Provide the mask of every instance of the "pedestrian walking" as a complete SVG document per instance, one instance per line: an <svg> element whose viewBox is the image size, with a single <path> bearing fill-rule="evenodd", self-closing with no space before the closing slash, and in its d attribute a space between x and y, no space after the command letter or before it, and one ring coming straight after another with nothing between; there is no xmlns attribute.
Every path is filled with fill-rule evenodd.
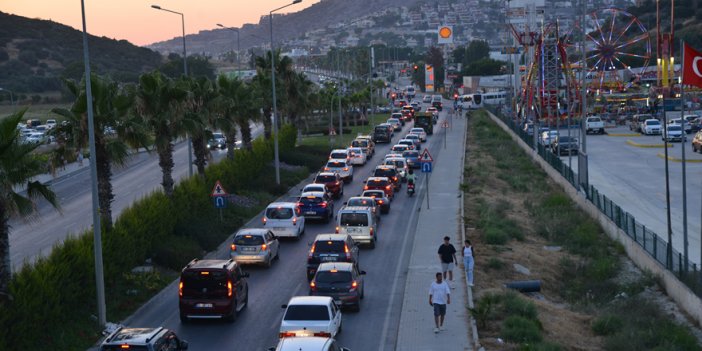
<svg viewBox="0 0 702 351"><path fill-rule="evenodd" d="M442 269L443 277L445 281L448 273L448 285L453 288L452 284L453 280L453 270L457 262L456 253L457 252L454 246L450 243L450 239L447 235L443 238L444 242L439 246L438 253Z"/></svg>
<svg viewBox="0 0 702 351"><path fill-rule="evenodd" d="M77 152L77 159L79 166L81 166L83 165L83 161L84 157L82 152L83 151L79 150Z"/></svg>
<svg viewBox="0 0 702 351"><path fill-rule="evenodd" d="M467 283L470 287L474 286L473 281L474 256L473 248L470 240L466 239L464 243L463 252L463 257L464 267L466 274L466 279Z"/></svg>
<svg viewBox="0 0 702 351"><path fill-rule="evenodd" d="M436 276L436 280L432 282L429 291L429 304L433 307L435 324L434 332L437 333L443 329L443 324L446 312L447 304L450 304L450 290L446 282L442 278L443 274L437 271Z"/></svg>

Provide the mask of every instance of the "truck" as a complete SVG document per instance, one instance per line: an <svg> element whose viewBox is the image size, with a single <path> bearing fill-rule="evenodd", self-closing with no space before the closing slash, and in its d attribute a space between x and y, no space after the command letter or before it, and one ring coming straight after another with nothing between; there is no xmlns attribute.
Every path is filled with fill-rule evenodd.
<svg viewBox="0 0 702 351"><path fill-rule="evenodd" d="M428 112L424 112L422 113L416 113L414 120L414 127L423 128L425 132L429 135L433 135L433 117L432 113Z"/></svg>
<svg viewBox="0 0 702 351"><path fill-rule="evenodd" d="M600 117L596 116L591 116L586 118L586 134L593 133L604 134L605 130L604 125L604 123Z"/></svg>

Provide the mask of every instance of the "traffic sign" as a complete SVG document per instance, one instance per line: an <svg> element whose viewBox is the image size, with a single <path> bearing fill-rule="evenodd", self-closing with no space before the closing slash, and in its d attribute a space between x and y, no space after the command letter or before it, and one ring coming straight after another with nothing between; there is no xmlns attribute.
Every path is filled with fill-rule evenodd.
<svg viewBox="0 0 702 351"><path fill-rule="evenodd" d="M427 148L425 148L420 157L420 162L433 162L433 159L429 152Z"/></svg>
<svg viewBox="0 0 702 351"><path fill-rule="evenodd" d="M215 206L215 208L221 209L226 207L227 203L226 198L227 197L219 195L221 196L214 196L213 199Z"/></svg>
<svg viewBox="0 0 702 351"><path fill-rule="evenodd" d="M211 194L211 196L215 197L219 197L226 196L227 194L226 190L223 188L219 180L217 180Z"/></svg>
<svg viewBox="0 0 702 351"><path fill-rule="evenodd" d="M444 128L448 128L449 126L449 125L448 121L444 120L441 125L443 129Z"/></svg>
<svg viewBox="0 0 702 351"><path fill-rule="evenodd" d="M422 162L421 165L421 171L424 173L431 173L432 171L433 166L432 162Z"/></svg>

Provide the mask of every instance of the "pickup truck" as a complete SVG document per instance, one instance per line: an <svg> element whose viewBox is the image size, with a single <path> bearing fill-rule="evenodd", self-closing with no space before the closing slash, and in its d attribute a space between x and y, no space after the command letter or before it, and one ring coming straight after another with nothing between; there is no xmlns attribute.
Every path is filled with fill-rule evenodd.
<svg viewBox="0 0 702 351"><path fill-rule="evenodd" d="M604 134L605 130L604 127L604 123L600 117L593 116L591 117L587 117L586 122L586 134L593 133L595 133Z"/></svg>

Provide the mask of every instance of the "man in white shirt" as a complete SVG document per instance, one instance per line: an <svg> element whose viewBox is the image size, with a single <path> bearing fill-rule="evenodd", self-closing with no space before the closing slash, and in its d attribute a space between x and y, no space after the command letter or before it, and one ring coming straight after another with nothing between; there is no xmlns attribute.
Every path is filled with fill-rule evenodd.
<svg viewBox="0 0 702 351"><path fill-rule="evenodd" d="M443 280L443 274L439 272L440 273L436 273L436 281L431 284L429 291L429 304L433 307L434 311L435 327L434 332L437 333L443 329L443 324L446 311L446 305L450 303L450 288Z"/></svg>

